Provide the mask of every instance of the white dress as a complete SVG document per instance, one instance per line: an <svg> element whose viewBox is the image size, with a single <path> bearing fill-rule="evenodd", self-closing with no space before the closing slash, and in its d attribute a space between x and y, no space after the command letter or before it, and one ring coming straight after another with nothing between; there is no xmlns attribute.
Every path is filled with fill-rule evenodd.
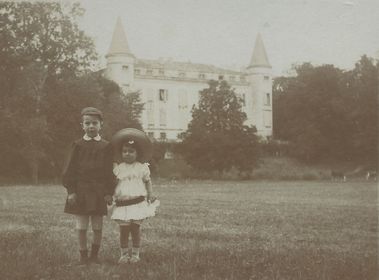
<svg viewBox="0 0 379 280"><path fill-rule="evenodd" d="M118 182L114 194L115 199L120 196L146 196L147 194L145 183L146 181L150 180L150 171L148 165L138 162L131 163L133 164L122 163L115 166L113 172L117 178ZM127 223L133 221L140 221L146 218L154 216L160 201L156 200L152 203L149 203L145 200L140 203L128 206L122 206L120 207L114 206L111 219L115 220L120 223Z"/></svg>

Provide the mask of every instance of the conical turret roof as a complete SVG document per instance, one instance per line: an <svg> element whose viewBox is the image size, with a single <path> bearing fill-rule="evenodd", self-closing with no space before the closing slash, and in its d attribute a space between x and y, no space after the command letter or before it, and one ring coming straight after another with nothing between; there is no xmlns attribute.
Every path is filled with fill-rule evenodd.
<svg viewBox="0 0 379 280"><path fill-rule="evenodd" d="M271 68L271 66L268 60L267 54L264 46L262 38L260 33L258 33L255 43L255 47L254 48L252 57L250 63L248 67L264 67Z"/></svg>
<svg viewBox="0 0 379 280"><path fill-rule="evenodd" d="M125 32L121 21L120 17L118 17L115 28L113 34L111 44L108 53L108 55L121 54L127 54L132 55L131 51L130 50Z"/></svg>

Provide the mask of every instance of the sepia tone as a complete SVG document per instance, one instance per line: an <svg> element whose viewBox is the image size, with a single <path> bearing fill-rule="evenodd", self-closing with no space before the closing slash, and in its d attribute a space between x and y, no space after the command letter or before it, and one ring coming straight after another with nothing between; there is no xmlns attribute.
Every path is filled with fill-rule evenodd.
<svg viewBox="0 0 379 280"><path fill-rule="evenodd" d="M204 0L124 1L80 0L78 17L68 17L68 21L77 23L78 30L68 28L62 33L60 13L46 13L54 2L67 16L77 1L0 1L0 144L0 275L0 279L271 279L305 280L310 279L377 279L379 275L378 212L378 164L379 28L379 4L376 0L355 1ZM146 187L159 207L141 223L141 243L138 257L131 260L136 248L122 247L120 226L112 218L112 207L118 206L114 195L103 200L112 203L102 221L92 219L86 230L89 259L96 250L96 259L84 260L79 236L87 216L80 218L63 213L72 193L61 178L76 142L110 140L125 127L143 130L151 141L154 152L144 170L144 178L151 175L151 185ZM204 99L204 92L235 97L240 119L224 121L223 114L230 109ZM54 42L40 36L40 30L27 34L22 28L29 12L38 20L36 24L54 22L60 31L51 30ZM83 115L81 109L96 110L100 135L91 138L83 132ZM200 123L205 116L238 128L246 134L213 129L212 122ZM41 57L66 43L67 50L44 61ZM37 4L41 11L18 6L13 3ZM70 52L71 43L62 38L74 38L78 52ZM102 226L101 247L94 243ZM32 49L45 39L49 44ZM209 107L201 112L200 100ZM145 200L145 194L137 197L139 203ZM249 144L239 142L249 138Z"/></svg>

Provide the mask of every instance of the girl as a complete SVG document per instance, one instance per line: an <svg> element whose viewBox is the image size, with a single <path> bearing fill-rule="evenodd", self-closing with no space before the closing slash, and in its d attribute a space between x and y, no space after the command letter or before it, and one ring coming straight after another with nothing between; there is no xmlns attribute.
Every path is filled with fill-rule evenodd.
<svg viewBox="0 0 379 280"><path fill-rule="evenodd" d="M113 142L118 159L114 166L113 172L118 181L114 194L114 198L115 204L111 218L119 224L120 232L120 244L121 256L119 260L119 264L128 263L137 263L140 259L139 255L140 241L140 227L144 219L154 216L157 207L160 202L153 197L152 187L149 168L146 162L151 156L151 143L148 137L142 131L128 128L120 131L113 137ZM131 235L132 243L132 251L130 256L128 252L128 247L129 235Z"/></svg>

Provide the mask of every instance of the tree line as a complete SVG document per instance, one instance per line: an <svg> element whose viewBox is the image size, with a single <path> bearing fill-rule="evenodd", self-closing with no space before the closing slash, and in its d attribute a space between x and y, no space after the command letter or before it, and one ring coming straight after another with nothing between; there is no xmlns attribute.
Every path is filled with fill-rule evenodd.
<svg viewBox="0 0 379 280"><path fill-rule="evenodd" d="M142 128L139 120L143 107L138 92L123 94L117 84L104 78L102 71L92 71L98 59L93 42L76 24L85 11L77 4L62 4L58 2L0 2L0 158L0 180L12 179L38 182L40 178L59 178L68 145L82 133L80 125L80 112L83 107L90 106L98 107L104 112L105 122L102 133L107 140L119 129L127 127ZM181 142L175 146L175 152L180 155L193 167L204 172L216 172L220 174L234 167L244 176L257 166L258 160L269 149L283 149L283 145L277 145L276 140L286 141L287 154L310 163L328 160L352 162L373 167L377 167L378 144L378 62L363 55L352 70L344 71L331 65L314 66L307 62L295 67L295 76L274 78L273 87L273 138L269 141L257 137L255 128L244 125L247 116L242 110L242 101L226 81L210 81L208 87L201 91L199 103L192 109L192 119L186 132L181 135ZM155 163L163 158L166 146L156 144Z"/></svg>
<svg viewBox="0 0 379 280"><path fill-rule="evenodd" d="M320 163L322 164L339 163L344 166L353 164L364 169L376 169L378 164L378 88L379 62L363 55L352 70L341 70L332 65L314 66L308 62L294 67L294 76L274 78L273 89L273 137L267 140L257 137L255 127L245 127L246 114L242 112L242 104L235 92L225 81L210 81L209 87L201 92L199 104L192 109L192 119L187 130L182 136L182 142L178 144L177 151L188 163L199 171L208 172L217 171L221 173L229 170L233 167L248 176L257 164L259 158L268 154L284 154L298 159L308 164Z"/></svg>

